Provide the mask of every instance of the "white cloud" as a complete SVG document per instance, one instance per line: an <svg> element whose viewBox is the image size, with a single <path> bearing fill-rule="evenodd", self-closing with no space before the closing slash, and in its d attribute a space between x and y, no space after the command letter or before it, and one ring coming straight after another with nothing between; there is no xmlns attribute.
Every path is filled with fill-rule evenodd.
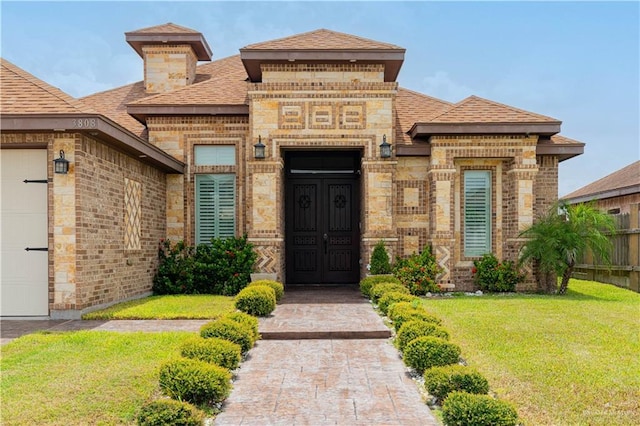
<svg viewBox="0 0 640 426"><path fill-rule="evenodd" d="M463 84L459 84L449 77L448 73L444 71L438 71L432 76L427 76L422 79L422 91L427 95L453 102L457 102L473 94L480 96L479 91L473 89Z"/></svg>

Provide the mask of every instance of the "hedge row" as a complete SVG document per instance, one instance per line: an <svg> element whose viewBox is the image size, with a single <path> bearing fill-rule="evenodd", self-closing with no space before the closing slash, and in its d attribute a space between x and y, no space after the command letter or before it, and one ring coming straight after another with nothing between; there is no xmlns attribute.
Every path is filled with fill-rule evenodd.
<svg viewBox="0 0 640 426"><path fill-rule="evenodd" d="M507 403L488 396L489 386L488 381L475 369L459 364L461 351L459 346L449 341L449 332L441 326L442 321L424 309L419 298L409 295L406 289L388 276L371 276L362 280L360 284L361 292L379 306L380 311L390 319L396 332L394 343L401 352L406 365L423 375L425 388L442 407L443 419L446 426L492 426L496 425L509 426L518 424L518 416L514 407Z"/></svg>
<svg viewBox="0 0 640 426"><path fill-rule="evenodd" d="M208 406L221 403L231 392L231 371L239 366L243 354L250 350L260 337L258 330L259 322L255 315L266 316L275 309L276 300L280 299L284 293L283 285L274 281L263 281L253 283L241 290L235 298L235 306L239 311L227 314L216 320L207 323L201 327L200 336L185 341L180 349L181 357L167 361L160 367L159 378L159 386L163 393L171 399L160 399L147 403L141 408L137 420L138 424L146 426L169 425L201 425L206 414L196 406Z"/></svg>

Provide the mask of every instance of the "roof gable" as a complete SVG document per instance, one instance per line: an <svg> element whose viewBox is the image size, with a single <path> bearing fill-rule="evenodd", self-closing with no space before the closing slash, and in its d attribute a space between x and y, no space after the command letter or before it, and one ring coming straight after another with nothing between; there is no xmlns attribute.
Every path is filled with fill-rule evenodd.
<svg viewBox="0 0 640 426"><path fill-rule="evenodd" d="M160 25L125 33L125 39L140 56L144 57L142 50L142 46L149 45L182 44L191 46L199 61L211 61L212 52L202 33L198 32L194 30L171 23L166 24Z"/></svg>
<svg viewBox="0 0 640 426"><path fill-rule="evenodd" d="M320 29L274 40L248 45L240 50L364 50L375 50L379 49L390 50L406 50L398 46L388 43L384 43L361 37L325 29Z"/></svg>
<svg viewBox="0 0 640 426"><path fill-rule="evenodd" d="M552 122L559 123L559 120L546 116L534 113L496 102L475 96L470 96L457 103L440 115L429 121L436 123L531 123Z"/></svg>
<svg viewBox="0 0 640 426"><path fill-rule="evenodd" d="M182 34L186 33L197 34L201 34L198 31L185 27L170 22L165 24L144 28L126 33L129 34L143 34L147 33L160 34Z"/></svg>
<svg viewBox="0 0 640 426"><path fill-rule="evenodd" d="M613 196L624 195L628 193L640 193L640 160L639 160L579 189L563 197L564 200L577 202L588 201L592 199L596 199L609 198Z"/></svg>
<svg viewBox="0 0 640 426"><path fill-rule="evenodd" d="M2 95L0 99L0 114L33 114L56 113L89 113L93 112L79 100L48 84L0 57L0 80L2 84Z"/></svg>

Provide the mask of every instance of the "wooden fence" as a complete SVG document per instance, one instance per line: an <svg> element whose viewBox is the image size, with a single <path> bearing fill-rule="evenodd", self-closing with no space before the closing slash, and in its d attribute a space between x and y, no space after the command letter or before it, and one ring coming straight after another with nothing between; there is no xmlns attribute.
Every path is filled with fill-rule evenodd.
<svg viewBox="0 0 640 426"><path fill-rule="evenodd" d="M596 263L591 253L585 254L582 259L578 259L574 274L575 278L585 279L612 284L639 292L640 268L640 204L631 204L629 213L615 215L618 232L610 238L614 247L611 256L612 265L609 267Z"/></svg>

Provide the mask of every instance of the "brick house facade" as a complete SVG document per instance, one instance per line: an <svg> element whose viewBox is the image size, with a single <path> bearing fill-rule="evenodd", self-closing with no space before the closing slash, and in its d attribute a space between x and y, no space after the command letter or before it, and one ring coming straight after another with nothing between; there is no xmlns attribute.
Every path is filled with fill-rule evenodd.
<svg viewBox="0 0 640 426"><path fill-rule="evenodd" d="M521 242L517 234L557 200L558 162L582 153L584 144L559 135L561 121L473 96L454 104L401 88L396 80L406 52L397 46L324 29L244 47L238 55L211 62L211 50L202 34L171 23L127 33L125 38L144 61L144 81L75 100L4 60L2 64L2 149L41 148L48 152L48 314L65 318L123 299L148 294L156 264L157 243L162 237L196 244L214 236L246 234L258 253L257 272L275 274L284 284L353 283L365 275L373 246L383 239L391 256L406 256L430 245L444 271L438 281L457 290L472 290L471 261L489 250L502 259L516 259ZM63 149L71 168L66 175L53 174L51 163ZM521 285L521 290L533 289L533 279ZM27 89L33 92L30 100L20 96ZM388 143L392 153L388 156L381 152ZM258 154L256 145L264 148L264 156Z"/></svg>

